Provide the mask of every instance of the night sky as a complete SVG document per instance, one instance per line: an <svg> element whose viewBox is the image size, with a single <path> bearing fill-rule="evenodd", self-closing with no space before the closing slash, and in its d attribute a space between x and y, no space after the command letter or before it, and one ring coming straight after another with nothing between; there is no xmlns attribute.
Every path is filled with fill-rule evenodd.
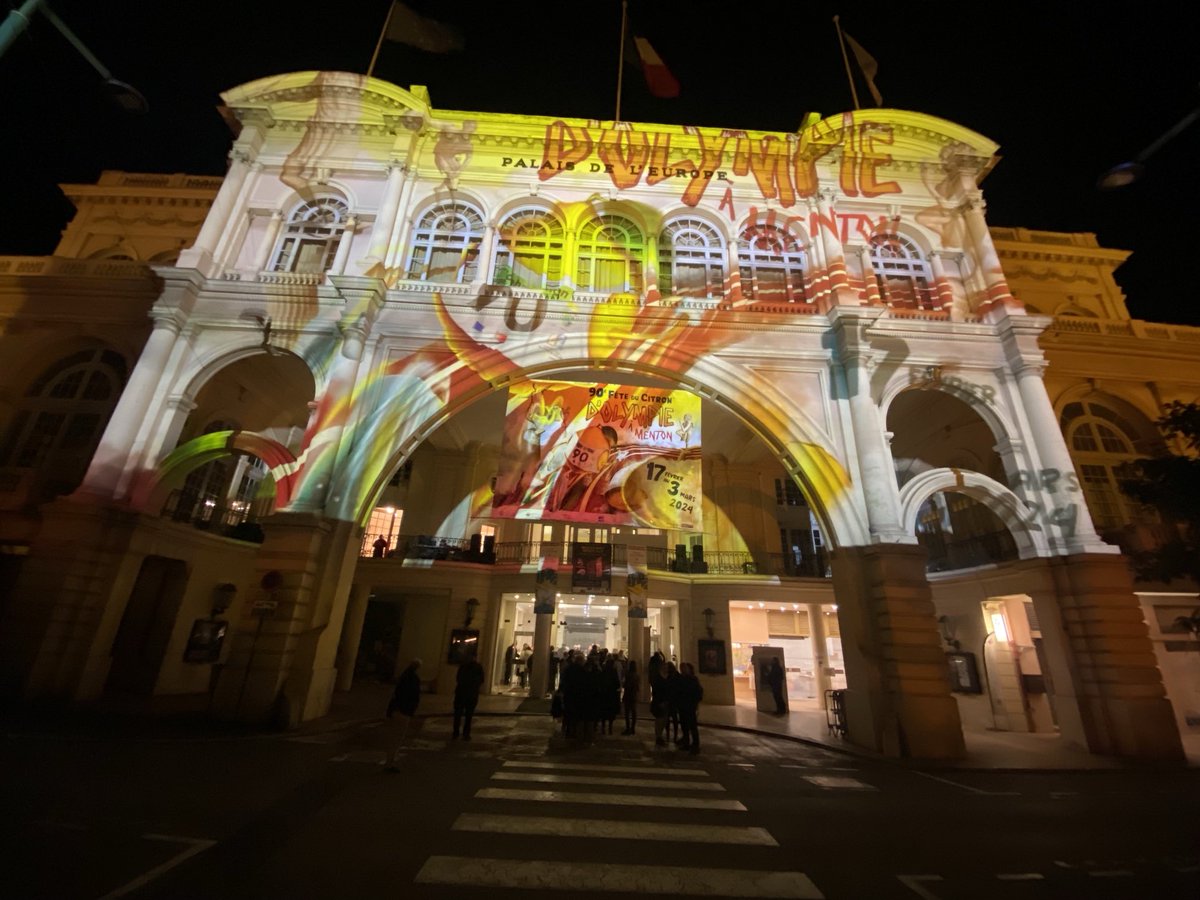
<svg viewBox="0 0 1200 900"><path fill-rule="evenodd" d="M1135 252L1117 274L1135 318L1200 325L1200 292L1195 289L1200 121L1149 157L1145 179L1118 192L1099 192L1095 181L1108 167L1132 158L1200 104L1200 3L1128 4L1121 13L1103 13L1099 4L813 3L796 0L750 3L666 2L631 2L636 30L651 40L683 86L680 98L664 101L650 97L637 72L627 68L622 119L793 132L809 110L831 115L852 106L831 16L877 58L884 106L916 110L955 121L1000 143L1002 160L983 185L991 224L1096 233L1103 245ZM138 87L150 102L149 115L130 119L109 106L88 63L42 17L0 60L0 94L7 116L0 143L0 179L8 209L0 234L0 254L50 254L71 211L55 184L94 181L102 169L222 174L231 136L215 110L221 91L260 77L298 70L365 71L389 5L388 0L284 3L224 0L156 3L55 0L54 9L116 77ZM451 3L411 1L409 6L460 28L466 52L437 57L399 44L386 44L374 74L403 86L426 84L436 108L612 119L621 6L618 1Z"/></svg>

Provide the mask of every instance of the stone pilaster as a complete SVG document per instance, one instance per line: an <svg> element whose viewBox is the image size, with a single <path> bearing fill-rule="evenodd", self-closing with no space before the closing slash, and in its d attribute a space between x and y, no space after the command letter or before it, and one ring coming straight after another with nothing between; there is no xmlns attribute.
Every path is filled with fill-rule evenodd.
<svg viewBox="0 0 1200 900"><path fill-rule="evenodd" d="M930 589L925 574L925 552L913 544L840 548L832 553L832 568L849 690L846 701L850 741L886 755L933 759L961 758L965 751L957 705L951 695Z"/></svg>
<svg viewBox="0 0 1200 900"><path fill-rule="evenodd" d="M1178 730L1162 681L1145 621L1134 590L1125 558L1106 554L1078 554L1050 560L1058 598L1035 595L1034 601L1051 668L1057 718L1064 738L1095 753L1149 760L1183 761L1183 752Z"/></svg>

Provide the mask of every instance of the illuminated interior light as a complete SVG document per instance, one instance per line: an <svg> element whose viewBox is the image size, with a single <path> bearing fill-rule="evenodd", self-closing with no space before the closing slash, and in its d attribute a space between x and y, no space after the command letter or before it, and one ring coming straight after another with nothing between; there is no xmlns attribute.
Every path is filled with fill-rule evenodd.
<svg viewBox="0 0 1200 900"><path fill-rule="evenodd" d="M1003 613L999 611L993 611L990 616L993 634L998 642L1008 642L1009 636L1005 619Z"/></svg>

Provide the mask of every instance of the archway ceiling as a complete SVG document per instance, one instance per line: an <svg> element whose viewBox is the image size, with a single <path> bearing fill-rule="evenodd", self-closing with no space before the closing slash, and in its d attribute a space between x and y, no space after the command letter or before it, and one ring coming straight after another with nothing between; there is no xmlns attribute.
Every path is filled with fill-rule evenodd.
<svg viewBox="0 0 1200 900"><path fill-rule="evenodd" d="M704 399L702 406L702 439L705 456L718 455L735 464L755 465L775 462L773 455L765 443L754 435L734 414L716 404ZM463 450L471 443L498 444L502 430L507 393L499 391L456 415L430 435L427 442L436 449ZM610 372L605 380L669 389L678 389L671 382L642 375L624 377ZM555 374L555 380L589 383L597 381L597 373L588 369Z"/></svg>

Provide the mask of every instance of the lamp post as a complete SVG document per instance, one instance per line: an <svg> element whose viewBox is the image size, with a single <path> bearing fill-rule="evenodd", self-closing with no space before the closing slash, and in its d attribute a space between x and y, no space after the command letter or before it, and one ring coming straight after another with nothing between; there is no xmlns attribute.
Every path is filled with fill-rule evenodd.
<svg viewBox="0 0 1200 900"><path fill-rule="evenodd" d="M702 611L705 621L708 637L712 638L714 634L714 625L715 613L713 609L709 608L706 608Z"/></svg>
<svg viewBox="0 0 1200 900"><path fill-rule="evenodd" d="M1145 172L1144 161L1170 140L1179 134L1200 117L1200 105L1184 116L1156 140L1146 147L1131 161L1124 162L1112 168L1098 179L1097 185L1100 189L1109 190L1124 187L1141 178Z"/></svg>
<svg viewBox="0 0 1200 900"><path fill-rule="evenodd" d="M101 76L104 87L111 100L124 111L133 114L143 114L148 111L148 105L144 96L130 85L114 78L112 74L90 51L43 0L26 0L21 6L11 10L0 26L0 57L29 26L35 13L40 11L50 22Z"/></svg>

